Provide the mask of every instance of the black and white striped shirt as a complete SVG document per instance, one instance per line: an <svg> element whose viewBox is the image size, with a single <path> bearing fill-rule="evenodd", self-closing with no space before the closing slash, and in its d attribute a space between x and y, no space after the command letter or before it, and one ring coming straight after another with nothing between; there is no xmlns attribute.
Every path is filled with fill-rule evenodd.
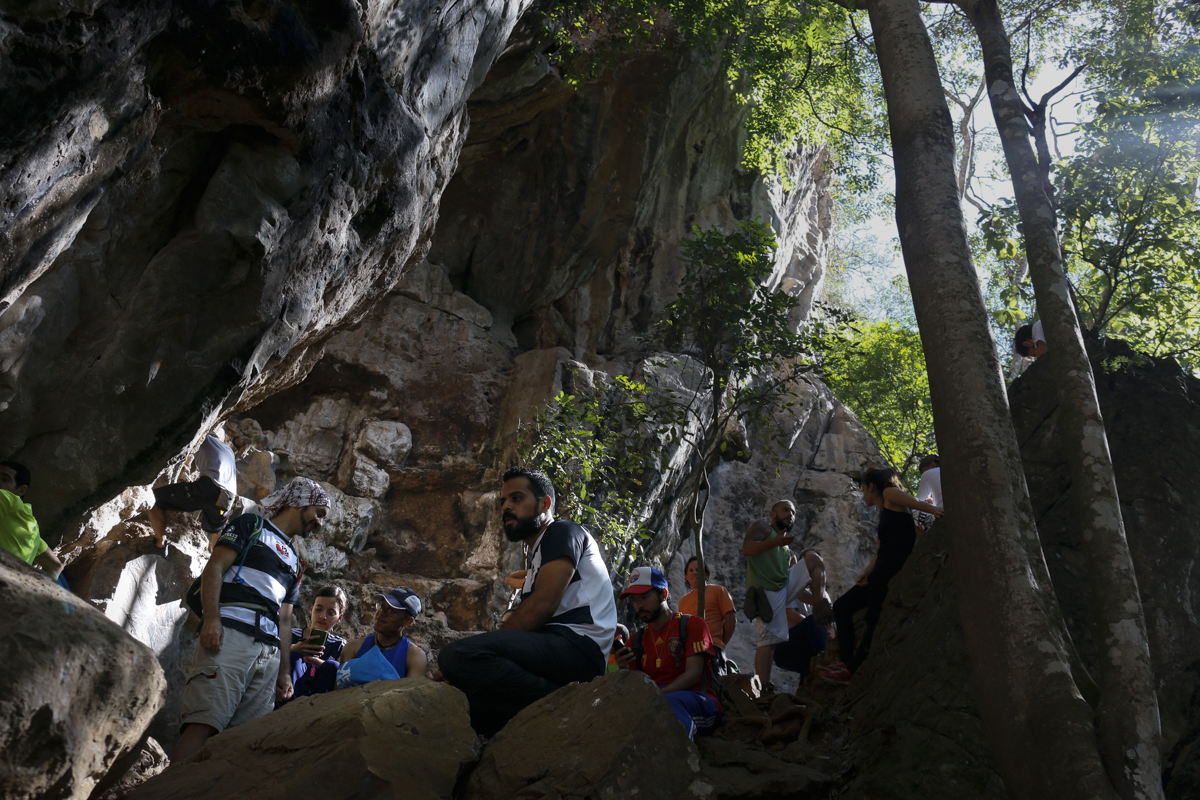
<svg viewBox="0 0 1200 800"><path fill-rule="evenodd" d="M230 523L218 538L217 545L231 548L239 554L224 575L220 595L222 625L274 643L279 644L278 622L280 606L285 603L295 605L299 600L299 559L290 539L272 523L252 514L245 514ZM255 532L261 524L261 532Z"/></svg>

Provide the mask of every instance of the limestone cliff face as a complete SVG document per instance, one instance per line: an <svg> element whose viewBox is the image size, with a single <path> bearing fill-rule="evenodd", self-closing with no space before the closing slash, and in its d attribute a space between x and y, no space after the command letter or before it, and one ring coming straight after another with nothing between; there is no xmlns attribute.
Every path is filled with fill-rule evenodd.
<svg viewBox="0 0 1200 800"><path fill-rule="evenodd" d="M308 379L247 412L278 441L280 429L305 430L295 441L314 439L320 409L336 409L329 454L316 472L350 494L358 420L395 420L411 430L412 449L403 465L393 465L368 546L376 551L360 580L384 583L384 576L456 582L453 596L471 603L446 610L454 626L488 627L509 598L498 577L521 566L519 551L503 542L495 509L499 475L509 461L515 428L570 382L655 369L637 339L672 299L681 273L677 245L693 225L725 225L754 216L772 221L780 242L771 284L798 297L804 315L819 289L830 221L822 154L805 150L793 154L791 192L742 169L743 113L718 70L682 47L639 56L577 92L557 76L537 47L517 39L469 103L472 125L457 173L447 188L430 253L358 327L333 337ZM778 497L794 497L799 483L805 504L801 526L828 550L844 587L864 562L864 508L852 495L853 480L876 449L849 413L815 380L796 387L806 401L786 426L796 432L786 457L794 464L774 478L775 461L765 452L749 465L729 464L718 470L713 529L719 545L718 576L741 585L740 535ZM659 481L646 489L659 525L644 554L665 567L680 549L676 485Z"/></svg>
<svg viewBox="0 0 1200 800"><path fill-rule="evenodd" d="M399 281L354 325L329 337L303 380L279 392L244 394L224 431L238 453L242 494L261 496L292 474L323 480L333 490L339 510L321 532L298 541L308 567L305 589L333 580L349 589L353 605L343 628L355 633L370 623L371 592L399 584L411 585L427 602L414 638L433 650L465 632L490 628L511 599L501 575L522 567L520 550L504 541L495 508L500 473L511 456L515 429L565 386L606 373L662 370L636 341L671 298L682 273L676 243L695 225L723 225L756 216L771 221L780 243L771 285L796 296L805 315L820 286L831 221L823 154L805 150L792 154L789 192L741 167L744 113L719 70L683 47L632 57L603 78L574 90L556 74L524 26L467 105L471 123L457 171L445 187L428 257L406 267ZM847 585L871 554L871 525L851 480L877 452L866 433L817 380L797 386L801 409L783 424L795 434L785 451L719 467L709 516L714 575L742 599L740 540L746 527L780 497L794 497L802 508L797 530L830 561L833 589ZM191 631L177 597L203 561L200 535L182 517L171 520L177 546L165 559L150 552L143 512L151 500L145 488L128 491L100 508L76 535L69 575L139 639L156 641L169 682L178 682L180 654L191 646ZM647 489L658 527L643 556L671 571L675 597L684 593L677 484L659 480ZM158 480L188 477L189 447ZM152 732L169 743L173 697ZM792 462L776 478L776 456Z"/></svg>
<svg viewBox="0 0 1200 800"><path fill-rule="evenodd" d="M467 127L466 98L481 83L527 0L383 0L310 2L206 0L198 3L49 0L0 6L0 452L35 465L39 486L35 500L44 531L56 542L77 524L78 516L134 484L146 483L235 404L266 396L302 377L331 333L357 320L426 254L442 190L453 173Z"/></svg>

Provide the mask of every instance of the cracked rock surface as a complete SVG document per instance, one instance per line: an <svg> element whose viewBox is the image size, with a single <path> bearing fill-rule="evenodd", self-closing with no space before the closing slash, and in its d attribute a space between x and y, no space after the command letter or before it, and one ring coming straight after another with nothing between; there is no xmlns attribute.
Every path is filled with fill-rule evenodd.
<svg viewBox="0 0 1200 800"><path fill-rule="evenodd" d="M174 456L202 439L201 431L240 401L269 394L303 377L329 335L359 319L427 251L442 191L453 173L467 128L466 105L526 5L525 0L389 1L210 0L194 3L47 0L0 5L0 317L0 451L38 467L42 531L57 542L84 512L105 502L131 484L149 483Z"/></svg>

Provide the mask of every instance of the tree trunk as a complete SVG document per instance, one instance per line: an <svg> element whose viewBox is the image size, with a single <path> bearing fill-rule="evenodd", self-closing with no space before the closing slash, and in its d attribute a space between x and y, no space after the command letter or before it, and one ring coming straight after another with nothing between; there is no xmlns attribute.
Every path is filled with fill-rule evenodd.
<svg viewBox="0 0 1200 800"><path fill-rule="evenodd" d="M1022 103L1014 84L1010 44L996 0L965 0L964 8L973 24L982 47L989 98L998 127L1019 210L1038 311L1045 330L1051 369L1058 391L1060 432L1071 480L1071 507L1088 567L1095 644L1099 652L1100 700L1096 708L1097 734L1108 775L1121 798L1162 799L1159 714L1144 619L1135 571L1125 535L1114 472L1090 363L1086 353L1061 256L1054 203L1046 191L1039 161L1032 145Z"/></svg>
<svg viewBox="0 0 1200 800"><path fill-rule="evenodd" d="M928 367L932 402L943 472L947 512L941 524L951 524L956 587L981 715L1009 794L1015 798L1079 799L1115 798L1096 748L1093 714L1072 679L1065 628L1041 553L997 356L971 257L956 183L954 135L934 56L917 0L867 0L889 113L896 177L897 224Z"/></svg>
<svg viewBox="0 0 1200 800"><path fill-rule="evenodd" d="M701 619L705 619L706 562L703 549L703 529L706 509L710 491L707 474L706 464L702 464L700 481L703 485L705 494L703 505L699 501L699 495L700 487L698 486L695 496L693 516L695 553L697 560L697 613Z"/></svg>

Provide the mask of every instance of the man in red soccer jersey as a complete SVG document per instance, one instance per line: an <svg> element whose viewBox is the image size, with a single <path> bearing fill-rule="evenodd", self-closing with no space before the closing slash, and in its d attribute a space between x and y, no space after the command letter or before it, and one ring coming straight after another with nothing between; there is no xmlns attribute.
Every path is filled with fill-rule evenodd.
<svg viewBox="0 0 1200 800"><path fill-rule="evenodd" d="M715 681L709 662L716 654L707 624L702 618L673 613L668 604L668 584L662 573L656 569L641 567L633 570L629 584L619 597L631 597L638 616L647 625L634 634L629 646L618 652L618 665L642 671L657 684L691 738L712 731L722 710L717 699ZM681 632L681 623L685 618L687 627Z"/></svg>

